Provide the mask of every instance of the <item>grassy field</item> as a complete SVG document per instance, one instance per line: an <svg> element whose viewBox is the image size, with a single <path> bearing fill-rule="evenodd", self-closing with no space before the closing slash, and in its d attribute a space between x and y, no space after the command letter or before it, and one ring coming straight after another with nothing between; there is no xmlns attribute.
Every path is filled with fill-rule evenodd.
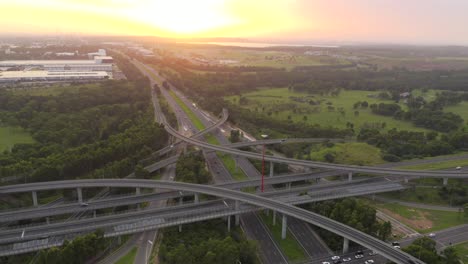
<svg viewBox="0 0 468 264"><path fill-rule="evenodd" d="M237 181L247 180L248 179L244 172L238 167L236 169L235 161L232 157L231 155L222 153L217 153L218 156L222 161L227 170L231 173L232 177Z"/></svg>
<svg viewBox="0 0 468 264"><path fill-rule="evenodd" d="M16 144L19 143L33 143L34 141L30 135L30 134L21 128L17 127L6 126L4 127L0 126L0 151L8 150Z"/></svg>
<svg viewBox="0 0 468 264"><path fill-rule="evenodd" d="M449 169L453 169L459 166L468 166L468 160L450 160L452 161L435 162L435 163L406 166L400 167L401 169L422 170L434 170Z"/></svg>
<svg viewBox="0 0 468 264"><path fill-rule="evenodd" d="M332 148L321 147L317 150L311 150L310 157L312 160L319 161L327 161L324 157L328 154L332 154L335 158L334 162L340 164L363 165L373 165L385 162L381 159L381 153L380 149L365 143L351 142L353 143L343 143L335 144Z"/></svg>
<svg viewBox="0 0 468 264"><path fill-rule="evenodd" d="M464 119L465 123L465 127L468 128L468 102L466 101L465 101L453 106L449 106L444 108L444 112L452 112L459 115Z"/></svg>
<svg viewBox="0 0 468 264"><path fill-rule="evenodd" d="M446 199L442 198L439 194L439 188L434 188L416 187L416 189L408 189L396 192L392 192L381 194L384 197L404 201L411 202L428 204L435 205L441 205L448 206L450 202Z"/></svg>
<svg viewBox="0 0 468 264"><path fill-rule="evenodd" d="M463 264L468 264L468 242L466 243L465 243L454 246L455 249Z"/></svg>
<svg viewBox="0 0 468 264"><path fill-rule="evenodd" d="M393 217L422 233L428 233L440 230L459 225L468 223L468 219L464 217L462 212L452 212L432 210L420 209L413 208L393 203L373 203L375 207L386 210L394 214Z"/></svg>
<svg viewBox="0 0 468 264"><path fill-rule="evenodd" d="M171 90L169 92L172 97L174 98L177 103L187 115L196 128L201 131L201 130L205 129L205 127L201 121L199 119L181 99Z"/></svg>
<svg viewBox="0 0 468 264"><path fill-rule="evenodd" d="M220 47L212 46L208 48L201 46L194 45L189 48L181 47L172 48L172 51L179 54L183 53L187 56L192 56L204 58L216 62L229 60L231 62L225 65L240 66L259 66L280 68L284 68L289 70L297 66L335 65L340 64L350 64L349 61L342 59L337 59L326 56L313 56L285 51L257 50L247 49L234 49L227 47Z"/></svg>
<svg viewBox="0 0 468 264"><path fill-rule="evenodd" d="M289 116L293 122L304 122L310 124L319 124L326 127L330 126L332 127L345 128L348 122L354 124L354 128L360 129L364 124L377 127L382 127L382 123L385 123L385 129L397 128L397 129L417 131L427 131L426 129L414 126L411 122L396 120L390 117L373 114L369 108L362 108L354 109L353 104L359 101L366 101L370 104L377 103L391 103L394 101L388 100L383 100L367 96L375 96L381 92L377 91L343 91L337 96L315 95L290 91L286 88L276 88L272 89L263 89L241 95L247 99L247 104L241 105L241 107L247 108L254 112L270 116L279 120L287 121ZM290 97L295 97L303 99L310 99L321 104L312 105L306 102L297 102ZM225 98L238 106L239 104L239 96L230 96ZM401 108L406 109L404 104L400 103ZM338 110L340 109L344 110L344 115ZM329 105L333 110L328 109ZM355 115L355 111L360 112Z"/></svg>
<svg viewBox="0 0 468 264"><path fill-rule="evenodd" d="M288 230L285 240L281 238L281 231L282 227L281 220L282 220L281 215L278 214L276 217L276 225L273 227L272 220L273 217L271 211L268 217L265 213L259 213L259 215L272 234L275 240L278 244L281 249L290 262L305 260L305 254L303 249L300 245Z"/></svg>
<svg viewBox="0 0 468 264"><path fill-rule="evenodd" d="M137 248L135 247L133 247L128 253L117 261L116 264L133 264L134 262L135 256L136 258Z"/></svg>

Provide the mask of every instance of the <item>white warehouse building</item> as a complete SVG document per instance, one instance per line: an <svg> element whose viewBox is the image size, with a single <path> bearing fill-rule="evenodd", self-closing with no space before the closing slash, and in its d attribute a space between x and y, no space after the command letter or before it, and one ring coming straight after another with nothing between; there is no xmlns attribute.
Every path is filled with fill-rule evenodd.
<svg viewBox="0 0 468 264"><path fill-rule="evenodd" d="M18 60L0 61L0 68L11 69L11 68L25 70L39 68L40 70L51 71L72 71L76 72L99 71L104 71L110 73L112 72L112 65L113 61L112 57L106 56L97 56L92 60Z"/></svg>
<svg viewBox="0 0 468 264"><path fill-rule="evenodd" d="M45 71L5 71L0 73L0 83L32 82L48 82L71 81L80 81L103 80L110 79L111 75L104 71L91 71L87 72L81 71L76 72L72 71L65 71L61 72L57 71L53 72Z"/></svg>

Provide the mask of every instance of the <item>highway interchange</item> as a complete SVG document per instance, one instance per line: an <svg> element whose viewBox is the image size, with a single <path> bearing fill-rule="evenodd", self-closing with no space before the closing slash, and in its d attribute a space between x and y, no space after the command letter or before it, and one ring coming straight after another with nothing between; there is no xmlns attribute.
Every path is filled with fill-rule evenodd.
<svg viewBox="0 0 468 264"><path fill-rule="evenodd" d="M387 258L399 263L407 263L408 259L412 259L416 263L423 263L415 259L383 242L326 218L290 205L299 203L297 192L307 190L314 190L318 195L310 196L302 202L317 201L319 197L326 199L333 199L330 190L334 189L340 193L346 193L342 190L359 190L358 185L376 191L379 186L392 185L393 190L405 188L398 183L385 181L369 182L365 180L355 180L348 182L321 184L303 187L272 191L262 194L252 194L235 191L241 188L259 185L259 179L254 179L232 183L229 174L216 156L215 151L225 152L234 155L240 166L245 171L249 171L246 157L256 159L262 159L260 154L234 149L242 147L263 144L270 144L300 142L320 142L325 139L280 139L234 144L220 140L222 145L212 145L195 138L210 132L220 133L217 128L227 120L227 112L223 111L222 118L201 132L183 135L172 128L166 123L163 115L159 114L155 117L163 124L167 131L181 142L185 142L200 147L211 162L210 169L220 174L220 181L212 186L204 186L162 181L129 180L93 180L89 182L75 181L30 184L24 185L0 187L0 194L35 191L52 189L100 187L122 187L147 188L158 188L176 190L157 193L142 194L123 197L111 197L90 202L88 207L82 207L79 203L67 204L54 207L53 210L45 210L40 207L0 213L1 221L35 218L110 207L127 204L133 204L162 199L177 198L182 195L178 192L183 191L183 195L192 195L196 193L202 193L214 195L232 201L243 201L242 206L237 210L224 206L219 201L201 202L197 204L191 204L176 206L169 208L156 208L128 213L129 216L135 215L139 217L146 213L162 219L182 215L186 218L188 211L195 215L196 220L207 219L206 215L217 217L266 208L282 213L329 230L378 252ZM297 160L271 156L266 156L264 160L279 163L284 163L303 166L307 168L319 168L327 171L273 177L266 180L266 184L288 183L294 181L308 180L352 172L357 172L388 176L454 178L466 178L468 173L462 172L427 172L358 166L352 166ZM177 156L172 156L156 164L146 167L153 171L172 164L177 160ZM1 230L0 243L14 241L5 236L8 232ZM164 219L163 223L154 221L150 229L161 227L169 225ZM185 117L181 122L184 127L194 129ZM162 155L171 151L176 143L157 155ZM76 222L101 219L107 224L107 220L102 217L94 219L81 219ZM255 171L246 175L258 175L258 171L250 164ZM350 195L359 195L366 194L364 190ZM45 233L38 233L37 238L43 237ZM106 226L115 226L115 223L109 222ZM179 224L182 220L178 219L174 224ZM206 121L210 123L210 118L205 116ZM291 218L290 224L299 225L294 223ZM205 215L203 209L210 213ZM19 232L12 229L10 233ZM381 189L386 192L391 189ZM292 192L297 195L291 197ZM172 210L171 215L166 213ZM319 192L322 187L323 194ZM79 230L73 232L83 232Z"/></svg>

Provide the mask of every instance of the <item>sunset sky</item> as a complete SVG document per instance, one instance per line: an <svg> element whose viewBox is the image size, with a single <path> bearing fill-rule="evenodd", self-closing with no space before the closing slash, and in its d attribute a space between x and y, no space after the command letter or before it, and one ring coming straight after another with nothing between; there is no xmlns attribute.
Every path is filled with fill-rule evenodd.
<svg viewBox="0 0 468 264"><path fill-rule="evenodd" d="M163 0L0 0L0 34L30 33L72 33L118 35L146 35L166 37L238 37L272 39L287 41L303 41L310 40L424 44L457 44L468 45L468 0L462 0Z"/></svg>

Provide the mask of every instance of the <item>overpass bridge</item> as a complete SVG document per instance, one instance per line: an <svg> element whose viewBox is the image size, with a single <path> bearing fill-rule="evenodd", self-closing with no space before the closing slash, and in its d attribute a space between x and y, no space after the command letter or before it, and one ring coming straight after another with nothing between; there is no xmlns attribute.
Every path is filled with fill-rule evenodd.
<svg viewBox="0 0 468 264"><path fill-rule="evenodd" d="M283 222L286 222L288 216L294 217L330 231L364 246L377 252L388 259L397 263L424 263L419 260L401 251L394 248L390 245L373 237L335 221L309 211L289 205L285 203L256 195L228 189L212 186L176 182L128 179L118 180L102 179L104 180L79 180L71 181L49 182L51 189L63 188L94 187L112 187L155 188L170 189L180 191L205 194L220 197L234 201L234 210L241 210L240 202L250 205L273 210L283 214ZM16 190L21 189L25 191L30 191L35 189L34 184L24 184L22 188L16 188ZM9 193L2 187L0 194ZM161 220L155 222L152 224L161 224ZM218 213L217 218L223 214ZM79 233L79 230L74 231ZM81 227L74 227L77 229Z"/></svg>

